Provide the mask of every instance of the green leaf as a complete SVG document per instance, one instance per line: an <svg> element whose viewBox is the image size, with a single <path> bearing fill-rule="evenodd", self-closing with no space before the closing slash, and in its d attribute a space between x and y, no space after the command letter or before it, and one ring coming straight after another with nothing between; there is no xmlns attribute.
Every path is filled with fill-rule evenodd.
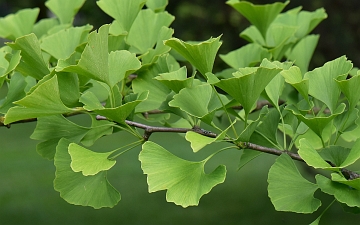
<svg viewBox="0 0 360 225"><path fill-rule="evenodd" d="M186 88L182 89L179 93L174 96L172 101L169 102L169 106L173 107L177 107L191 115L196 117L201 118L208 114L209 112L209 108L208 108L211 98L214 93L212 87L208 84L204 84L202 85L198 85L192 88Z"/></svg>
<svg viewBox="0 0 360 225"><path fill-rule="evenodd" d="M350 71L352 67L352 63L348 60L347 60L345 56L336 59L332 61L326 63L321 67L314 70L306 73L304 76L305 79L309 79L309 94L325 103L329 108L333 114L336 107L339 99L340 93L340 89L337 83L334 79L340 80L344 80Z"/></svg>
<svg viewBox="0 0 360 225"><path fill-rule="evenodd" d="M191 131L186 132L185 139L191 143L191 147L193 150L193 152L197 152L206 146L212 143L222 141L225 137L228 130L235 124L236 120L231 124L231 125L224 130L218 135L214 138L209 137L201 135L201 134Z"/></svg>
<svg viewBox="0 0 360 225"><path fill-rule="evenodd" d="M175 156L162 147L152 142L149 141L145 143L144 142L142 150L139 156L139 160L141 161L141 167L144 173L147 174L147 179L149 187L149 192L154 192L167 189L166 198L168 202L172 202L183 207L186 207L194 205L198 205L201 197L209 192L216 185L224 182L226 174L225 166L221 165L217 167L214 171L209 174L204 173L204 167L206 160L198 162L187 161Z"/></svg>
<svg viewBox="0 0 360 225"><path fill-rule="evenodd" d="M360 207L360 191L356 189L351 188L347 185L337 182L332 181L329 179L319 174L315 176L317 183L322 192L332 195L336 198L336 200L347 205L351 207Z"/></svg>
<svg viewBox="0 0 360 225"><path fill-rule="evenodd" d="M174 92L179 93L180 90L184 88L191 88L193 83L194 77L187 77L187 71L185 66L183 67L182 67L178 70L167 73L162 73L155 77L154 79L158 80L164 84L169 88L174 91Z"/></svg>
<svg viewBox="0 0 360 225"><path fill-rule="evenodd" d="M351 110L356 107L360 99L360 75L356 75L358 76L354 76L349 79L343 80L336 80L336 82L338 85L340 89L344 94L348 100L350 106L350 110Z"/></svg>
<svg viewBox="0 0 360 225"><path fill-rule="evenodd" d="M360 190L360 178L348 180L342 176L337 173L332 173L331 175L331 179L336 182L338 182L349 186L358 190Z"/></svg>
<svg viewBox="0 0 360 225"><path fill-rule="evenodd" d="M245 128L241 133L237 139L237 141L248 142L255 131L258 125L261 121L264 116L269 113L268 107L266 106L264 106L261 110L259 114L257 119L248 124Z"/></svg>
<svg viewBox="0 0 360 225"><path fill-rule="evenodd" d="M73 110L65 106L62 102L60 98L57 76L55 75L54 77L45 82L40 85L30 94L26 96L22 99L13 103L20 105L22 105L10 108L5 117L5 124L7 124L24 119L35 118L45 116L68 113L72 112Z"/></svg>
<svg viewBox="0 0 360 225"><path fill-rule="evenodd" d="M226 2L228 4L238 11L240 13L254 25L259 30L263 37L265 37L269 26L274 20L277 16L284 8L289 2L290 1L287 1L283 3L278 2L271 4L259 5L255 5L249 2L245 1L233 0L231 0Z"/></svg>
<svg viewBox="0 0 360 225"><path fill-rule="evenodd" d="M285 78L285 82L286 82L293 86L310 105L308 94L309 88L309 80L307 79L302 79L302 74L300 68L296 66L293 66L288 69L289 70L284 70L279 73Z"/></svg>
<svg viewBox="0 0 360 225"><path fill-rule="evenodd" d="M108 53L108 37L109 25L103 25L98 32L95 31L89 34L89 41L83 52L77 65L65 65L59 63L56 70L58 71L73 72L105 83L112 87L130 73L135 71L141 67L140 61L136 57L135 55L125 50L115 51Z"/></svg>
<svg viewBox="0 0 360 225"><path fill-rule="evenodd" d="M166 12L155 13L150 8L145 10L141 10L134 22L129 32L126 42L137 50L136 53L144 53L150 49L153 48L158 39L158 36L163 26L168 27L174 21L175 17Z"/></svg>
<svg viewBox="0 0 360 225"><path fill-rule="evenodd" d="M235 77L226 79L222 79L220 82L215 84L226 92L236 100L242 105L244 109L246 114L248 115L252 109L254 105L260 96L261 93L269 83L282 69L278 68L256 67L258 68L254 68L254 72L247 74L243 75L239 72L234 73Z"/></svg>
<svg viewBox="0 0 360 225"><path fill-rule="evenodd" d="M319 35L308 35L300 40L291 50L287 55L288 60L290 60L294 61L294 64L297 65L300 69L302 74L304 74L308 71L308 67L312 56L316 47L317 43L318 43Z"/></svg>
<svg viewBox="0 0 360 225"><path fill-rule="evenodd" d="M45 4L59 19L61 24L70 24L74 21L74 17L83 4L84 4L85 0L46 0Z"/></svg>
<svg viewBox="0 0 360 225"><path fill-rule="evenodd" d="M59 21L55 18L46 18L39 20L33 27L33 33L36 35L38 39L40 39L48 34L49 31L53 28L59 26Z"/></svg>
<svg viewBox="0 0 360 225"><path fill-rule="evenodd" d="M146 1L147 0L133 0L129 1L125 0L101 0L96 2L97 4L102 10L113 18L114 18L117 23L118 29L122 30L124 32L128 32L130 29L139 12L144 5Z"/></svg>
<svg viewBox="0 0 360 225"><path fill-rule="evenodd" d="M225 55L220 54L220 58L226 63L230 66L235 69L251 66L252 66L262 61L262 59L266 58L270 59L271 55L266 49L255 43L250 43L236 50L230 52Z"/></svg>
<svg viewBox="0 0 360 225"><path fill-rule="evenodd" d="M8 92L4 100L0 105L0 113L1 113L5 114L8 110L10 108L14 106L13 102L22 98L26 95L24 90L27 84L24 77L20 74L16 73L11 76L10 83L8 87Z"/></svg>
<svg viewBox="0 0 360 225"><path fill-rule="evenodd" d="M46 75L50 73L47 63L44 60L40 46L39 42L35 34L31 33L33 34L26 35L16 39L15 43L8 43L6 44L15 50L21 50L21 63L17 66L16 70L20 72L24 75L28 75L40 80Z"/></svg>
<svg viewBox="0 0 360 225"><path fill-rule="evenodd" d="M238 170L239 170L243 167L248 163L264 153L259 151L256 151L248 149L244 149L242 155L241 153L240 161L238 166Z"/></svg>
<svg viewBox="0 0 360 225"><path fill-rule="evenodd" d="M66 138L70 141L74 142L78 142L89 132L89 128L78 125L70 121L61 115L53 115L55 116L40 117L37 121L36 127L34 131L30 137L31 139L43 141L38 144L36 148L38 153L45 158L52 160L55 155L56 146L61 138Z"/></svg>
<svg viewBox="0 0 360 225"><path fill-rule="evenodd" d="M61 139L57 147L54 162L56 169L54 183L54 189L59 192L61 197L70 204L86 206L90 206L96 209L104 207L114 207L120 200L120 193L108 182L106 172L105 170L93 176L83 176L82 173L76 172L73 171L70 166L71 162L71 158L68 152L68 147L71 143L65 139Z"/></svg>
<svg viewBox="0 0 360 225"><path fill-rule="evenodd" d="M299 213L311 213L315 211L319 208L321 204L320 200L313 197L314 193L318 188L318 186L308 181L302 177L292 159L286 154L283 154L277 158L276 161L270 169L269 171L268 180L269 185L268 188L268 193L272 203L277 211L289 211Z"/></svg>
<svg viewBox="0 0 360 225"><path fill-rule="evenodd" d="M20 10L15 14L10 14L3 18L0 18L0 37L6 38L7 39L14 40L22 36L30 34L33 28L33 26L36 21L37 17L39 13L39 8L35 8L33 9L26 9Z"/></svg>
<svg viewBox="0 0 360 225"><path fill-rule="evenodd" d="M13 54L4 50L5 51L1 51L0 54L3 60L4 61L0 62L0 78L3 77L4 77L13 71L17 67L20 62L21 58L21 54L20 56L21 51L14 51ZM9 56L11 56L11 58L8 63L8 61L5 59ZM9 48L9 52L12 49L6 46L3 48ZM2 84L1 82L0 84Z"/></svg>
<svg viewBox="0 0 360 225"><path fill-rule="evenodd" d="M146 90L145 92L138 94L133 94L136 96L136 100L128 102L120 106L113 108L104 108L98 101L98 100L95 95L89 93L85 95L85 94L81 97L80 101L84 103L84 104L88 104L89 102L89 105L85 105L84 108L88 110L93 111L101 115L106 117L110 120L123 124L125 124L125 120L133 111L138 104L145 100L148 96L148 92Z"/></svg>
<svg viewBox="0 0 360 225"><path fill-rule="evenodd" d="M205 77L206 72L212 72L214 62L217 52L221 45L220 36L216 38L211 38L206 41L198 43L188 43L183 41L176 38L172 38L166 41L165 40L165 45L169 46L175 50L187 60L200 71L200 73Z"/></svg>
<svg viewBox="0 0 360 225"><path fill-rule="evenodd" d="M98 174L99 172L108 170L114 166L117 161L108 159L109 155L114 152L110 152L102 153L94 152L81 146L74 143L71 143L68 148L68 152L71 157L71 162L70 166L74 172L81 172L85 176L90 176Z"/></svg>
<svg viewBox="0 0 360 225"><path fill-rule="evenodd" d="M346 107L344 103L341 103L339 106L330 116L325 117L316 116L318 117L306 117L303 115L301 113L294 105L290 105L286 106L286 109L291 111L298 119L304 123L312 130L321 138L322 138L322 133L325 128L336 116L341 114L344 112L345 108Z"/></svg>
<svg viewBox="0 0 360 225"><path fill-rule="evenodd" d="M276 60L281 60L284 54L290 46L291 44L292 39L291 39L294 35L297 29L297 27L287 26L276 24L272 24L269 28L266 35L266 46L271 47L270 52Z"/></svg>
<svg viewBox="0 0 360 225"><path fill-rule="evenodd" d="M360 139L358 139L350 150L344 147L338 146L332 146L323 149L319 152L313 148L309 142L305 139L300 139L299 154L304 160L307 164L315 168L319 168L337 171L342 168L349 166L356 162L360 157ZM324 160L330 161L337 166L333 167Z"/></svg>
<svg viewBox="0 0 360 225"><path fill-rule="evenodd" d="M155 12L160 12L164 11L166 7L168 4L168 0L147 0L146 5L147 7L151 9Z"/></svg>
<svg viewBox="0 0 360 225"><path fill-rule="evenodd" d="M111 122L106 120L97 120L95 115L91 115L91 119L92 123L90 129L86 134L81 140L81 143L86 146L90 146L94 144L98 139L104 136L109 135L113 133L113 127L114 123Z"/></svg>
<svg viewBox="0 0 360 225"><path fill-rule="evenodd" d="M86 25L81 27L73 27L66 29L60 31L51 35L47 36L42 39L41 48L57 59L65 59L71 56L77 47L87 41L88 32L94 28L90 25Z"/></svg>

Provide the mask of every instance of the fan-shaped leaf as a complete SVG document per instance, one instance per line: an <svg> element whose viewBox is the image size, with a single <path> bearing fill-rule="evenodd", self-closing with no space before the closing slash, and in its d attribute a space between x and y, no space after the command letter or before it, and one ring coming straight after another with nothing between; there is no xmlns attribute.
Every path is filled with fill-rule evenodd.
<svg viewBox="0 0 360 225"><path fill-rule="evenodd" d="M318 186L308 181L302 177L291 158L287 154L283 154L278 157L276 161L269 171L268 180L269 185L268 190L269 196L276 210L281 211L289 211L299 213L311 213L315 211L319 208L321 204L320 200L313 197L314 192L318 189Z"/></svg>
<svg viewBox="0 0 360 225"><path fill-rule="evenodd" d="M75 205L90 206L96 209L104 207L114 207L120 200L120 193L107 181L106 171L100 172L93 176L83 176L82 173L73 171L70 166L71 162L71 158L68 152L68 148L71 143L65 139L61 139L57 147L54 162L56 169L54 183L55 190L59 192L61 197L68 202Z"/></svg>
<svg viewBox="0 0 360 225"><path fill-rule="evenodd" d="M62 25L63 24L71 24L73 21L74 17L83 4L84 4L85 0L49 0L45 2L45 4L59 19Z"/></svg>
<svg viewBox="0 0 360 225"><path fill-rule="evenodd" d="M225 166L221 165L217 167L214 171L209 174L204 173L204 167L206 160L199 162L193 162L184 160L175 156L162 147L152 142L149 141L144 144L141 152L139 158L143 172L147 175L147 179L149 187L149 192L154 192L167 189L166 198L168 202L172 202L183 207L186 207L194 205L198 205L200 199L203 195L208 193L216 185L224 182L226 174Z"/></svg>

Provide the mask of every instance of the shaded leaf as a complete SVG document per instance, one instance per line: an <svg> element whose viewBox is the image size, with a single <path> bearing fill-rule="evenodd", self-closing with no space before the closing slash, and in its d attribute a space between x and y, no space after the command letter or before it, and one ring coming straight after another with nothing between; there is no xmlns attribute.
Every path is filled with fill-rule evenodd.
<svg viewBox="0 0 360 225"><path fill-rule="evenodd" d="M321 204L320 200L313 197L314 193L318 188L318 186L306 180L299 172L291 158L287 154L283 154L277 158L276 161L270 169L269 171L268 180L269 185L268 188L268 193L272 203L277 211L289 211L299 213L311 213L315 211L319 208Z"/></svg>
<svg viewBox="0 0 360 225"><path fill-rule="evenodd" d="M46 75L50 73L47 64L44 60L40 46L39 42L35 34L31 33L33 34L26 35L16 39L15 43L8 43L6 44L15 50L21 50L21 63L17 66L16 70L20 72L24 75L28 75L40 80Z"/></svg>
<svg viewBox="0 0 360 225"><path fill-rule="evenodd" d="M72 112L73 110L65 106L62 102L60 98L57 76L55 75L54 77L48 80L40 85L30 94L26 96L22 99L15 102L15 104L22 105L10 108L5 117L5 124L24 119L35 118L45 116L68 113Z"/></svg>
<svg viewBox="0 0 360 225"><path fill-rule="evenodd" d="M336 80L336 82L338 85L340 89L344 94L348 100L350 105L350 110L351 110L356 107L356 106L360 99L360 75L356 75L358 76L354 76L349 79L343 80Z"/></svg>
<svg viewBox="0 0 360 225"><path fill-rule="evenodd" d="M203 195L208 193L216 185L224 182L226 174L225 166L221 165L217 167L214 171L209 174L205 174L204 167L206 160L199 162L193 162L184 160L175 156L162 147L152 142L149 141L145 143L144 142L142 150L139 156L139 160L141 161L141 167L144 173L147 174L147 179L149 187L149 192L154 192L167 189L166 198L168 202L172 202L183 207L186 207L199 204L199 200Z"/></svg>
<svg viewBox="0 0 360 225"><path fill-rule="evenodd" d="M356 189L351 188L347 185L332 181L329 179L319 174L315 176L317 183L322 192L332 195L336 198L336 200L347 205L351 207L360 207L360 191Z"/></svg>
<svg viewBox="0 0 360 225"><path fill-rule="evenodd" d="M187 77L187 71L185 66L183 67L182 67L178 70L167 73L162 73L155 77L154 79L158 80L164 84L172 90L177 93L182 89L185 88L191 88L191 87L193 83L194 77Z"/></svg>
<svg viewBox="0 0 360 225"><path fill-rule="evenodd" d="M106 171L103 171L93 176L83 176L82 173L77 173L72 170L70 166L71 162L71 158L68 152L68 147L71 143L65 139L61 139L57 147L54 162L56 169L54 183L54 189L59 192L61 197L70 204L86 206L90 206L96 209L104 207L114 207L120 200L120 193L107 181Z"/></svg>
<svg viewBox="0 0 360 225"><path fill-rule="evenodd" d="M293 66L288 69L289 70L284 70L279 73L285 78L285 82L286 82L292 85L301 95L309 104L308 90L309 92L309 80L307 79L302 79L302 76L300 68L296 66Z"/></svg>
<svg viewBox="0 0 360 225"><path fill-rule="evenodd" d="M5 98L3 102L0 103L0 113L1 113L5 114L8 110L10 108L14 106L13 102L22 98L26 95L24 90L27 84L24 77L20 74L16 73L11 76L10 82L8 87L8 91Z"/></svg>
<svg viewBox="0 0 360 225"><path fill-rule="evenodd" d="M358 190L360 190L360 178L349 180L348 180L342 176L336 173L332 173L331 175L331 179L336 182L338 182L349 186Z"/></svg>

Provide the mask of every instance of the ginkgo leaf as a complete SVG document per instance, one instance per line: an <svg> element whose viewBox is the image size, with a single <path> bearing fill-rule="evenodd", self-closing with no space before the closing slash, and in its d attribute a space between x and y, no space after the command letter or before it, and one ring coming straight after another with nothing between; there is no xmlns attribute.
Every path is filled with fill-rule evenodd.
<svg viewBox="0 0 360 225"><path fill-rule="evenodd" d="M38 39L40 39L48 34L49 31L53 28L57 26L59 26L59 22L57 18L45 18L40 20L35 24L34 24L32 32L36 35Z"/></svg>
<svg viewBox="0 0 360 225"><path fill-rule="evenodd" d="M96 2L97 4L102 10L113 18L114 18L117 24L118 28L124 32L129 32L130 29L133 23L141 9L144 5L146 1L147 0L133 0L129 1L125 0L101 0Z"/></svg>
<svg viewBox="0 0 360 225"><path fill-rule="evenodd" d="M100 152L94 152L81 146L74 143L71 143L68 148L68 152L71 157L71 162L70 166L74 172L81 172L85 176L90 176L98 174L99 172L108 170L114 166L116 162L115 160L109 160L108 157L113 152L98 153Z"/></svg>
<svg viewBox="0 0 360 225"><path fill-rule="evenodd" d="M12 75L8 88L8 92L4 100L0 105L0 113L4 113L5 114L8 110L10 108L14 106L13 102L18 100L24 97L25 96L25 92L24 90L27 84L25 80L25 77L18 73L16 73Z"/></svg>
<svg viewBox="0 0 360 225"><path fill-rule="evenodd" d="M228 130L236 123L236 119L230 126L225 129L218 135L214 138L208 137L200 134L193 131L190 131L186 132L185 139L191 143L191 147L193 150L193 152L197 152L203 148L207 145L208 145L215 142L220 141L224 139Z"/></svg>
<svg viewBox="0 0 360 225"><path fill-rule="evenodd" d="M225 2L228 4L238 11L253 24L259 30L263 37L265 37L269 26L274 20L277 16L284 8L289 2L289 1L283 2L285 3L277 2L272 4L260 5L255 5L249 2L245 1L233 0L232 0Z"/></svg>
<svg viewBox="0 0 360 225"><path fill-rule="evenodd" d="M39 8L35 8L33 9L26 9L20 10L15 14L10 14L3 18L0 18L0 36L7 39L14 40L17 38L30 34L33 28L34 24L35 23L39 13Z"/></svg>
<svg viewBox="0 0 360 225"><path fill-rule="evenodd" d="M360 75L356 75L358 76L354 76L349 79L343 80L336 80L336 82L338 85L340 89L344 94L348 100L350 105L350 110L351 110L356 107L356 106L360 99L360 88L358 88L360 85Z"/></svg>
<svg viewBox="0 0 360 225"><path fill-rule="evenodd" d="M360 207L360 190L354 188L350 188L348 185L337 182L335 182L323 176L324 175L317 174L315 177L318 185L322 192L332 195L336 198L336 200L347 205L351 207Z"/></svg>
<svg viewBox="0 0 360 225"><path fill-rule="evenodd" d="M58 64L56 71L61 71L77 73L86 77L106 83L111 88L123 79L130 73L135 71L141 67L140 61L136 58L135 54L131 53L127 50L113 51L108 54L108 45L109 25L104 25L98 29L98 33L95 31L89 34L89 41L85 48L77 65L67 65L66 60Z"/></svg>
<svg viewBox="0 0 360 225"><path fill-rule="evenodd" d="M63 24L71 24L73 21L74 17L83 4L84 4L85 0L46 0L45 4L59 19L62 25Z"/></svg>
<svg viewBox="0 0 360 225"><path fill-rule="evenodd" d="M183 67L182 67L178 70L167 73L164 73L160 74L153 79L155 79L161 82L171 89L172 90L177 93L182 89L185 88L191 88L191 87L193 83L194 77L187 77L187 71L185 66Z"/></svg>
<svg viewBox="0 0 360 225"><path fill-rule="evenodd" d="M61 139L56 148L56 153L54 158L54 162L56 169L54 183L54 189L59 192L61 197L70 204L86 206L90 206L96 209L104 207L114 207L120 200L120 193L108 182L107 178L106 171L100 172L92 176L83 176L81 172L75 172L70 168L71 161L71 157L68 152L68 146L72 143L65 139Z"/></svg>
<svg viewBox="0 0 360 225"><path fill-rule="evenodd" d="M337 109L329 116L325 116L307 117L301 114L301 112L293 105L289 105L284 109L290 110L298 119L304 123L312 130L321 138L322 138L322 133L325 128L336 116L341 114L344 112L345 108L346 107L344 103L341 103Z"/></svg>
<svg viewBox="0 0 360 225"><path fill-rule="evenodd" d="M137 50L136 53L144 53L150 49L153 48L158 39L158 36L163 26L168 27L173 21L176 18L167 12L162 12L156 13L149 9L141 10L135 20L129 32L126 42Z"/></svg>
<svg viewBox="0 0 360 225"><path fill-rule="evenodd" d="M209 40L197 43L191 43L185 42L176 38L172 38L166 41L165 40L165 45L169 46L175 50L187 60L200 71L200 72L204 77L207 72L212 72L214 62L217 52L221 45L220 38L220 36L216 38L210 38Z"/></svg>
<svg viewBox="0 0 360 225"><path fill-rule="evenodd" d="M302 74L300 68L296 66L293 66L288 69L289 70L284 70L279 73L285 78L285 82L286 82L292 85L301 95L309 104L308 90L309 92L309 81L308 79L304 79L302 78Z"/></svg>
<svg viewBox="0 0 360 225"><path fill-rule="evenodd" d="M164 11L166 7L168 4L168 0L147 0L146 2L146 6L151 9L155 12L159 12Z"/></svg>
<svg viewBox="0 0 360 225"><path fill-rule="evenodd" d="M65 106L62 102L60 98L57 76L55 75L54 77L48 80L37 87L32 93L17 101L14 103L22 106L18 106L10 108L5 117L5 124L24 119L31 118L35 118L39 117L73 112L73 110Z"/></svg>
<svg viewBox="0 0 360 225"><path fill-rule="evenodd" d="M288 155L284 153L276 159L276 161L270 169L268 176L268 193L272 203L277 211L289 211L299 213L311 213L315 211L319 208L321 204L320 200L313 197L314 193L318 188L317 185L310 182L302 177L293 161Z"/></svg>
<svg viewBox="0 0 360 225"><path fill-rule="evenodd" d="M224 55L220 54L220 58L226 63L233 68L236 69L255 65L257 63L261 62L262 59L266 58L270 59L271 55L266 49L255 43L250 43L236 50L230 52Z"/></svg>
<svg viewBox="0 0 360 225"><path fill-rule="evenodd" d="M86 25L81 27L73 27L66 29L60 31L54 34L44 37L41 42L41 48L57 59L65 59L71 56L77 47L81 44L85 43L87 40L88 32L94 28L90 25Z"/></svg>
<svg viewBox="0 0 360 225"><path fill-rule="evenodd" d="M322 67L312 70L314 71L307 72L304 76L304 78L309 80L309 94L323 102L327 105L332 113L334 113L339 99L340 93L340 89L335 79L339 81L344 80L352 68L352 63L343 56L331 61L325 63Z"/></svg>
<svg viewBox="0 0 360 225"><path fill-rule="evenodd" d="M26 35L16 39L15 43L7 43L7 45L16 50L21 50L21 63L17 66L16 70L20 72L25 75L28 75L40 80L46 75L50 73L48 66L43 57L39 42L35 34L31 33L33 34Z"/></svg>
<svg viewBox="0 0 360 225"><path fill-rule="evenodd" d="M294 61L294 64L298 66L300 69L302 74L304 74L308 71L308 67L316 46L318 42L319 36L320 35L308 35L300 40L291 50L287 55L288 60L290 60Z"/></svg>
<svg viewBox="0 0 360 225"><path fill-rule="evenodd" d="M61 115L56 115L52 116L41 117L37 119L36 127L34 131L30 137L32 139L41 141L36 147L37 152L43 157L52 160L55 155L56 146L61 138L66 138L70 141L74 142L78 142L89 132L90 128L84 127L74 123L70 121Z"/></svg>
<svg viewBox="0 0 360 225"><path fill-rule="evenodd" d="M226 79L222 79L220 82L215 84L226 92L236 100L242 105L244 109L246 114L249 114L260 95L265 88L269 83L282 69L276 68L259 67L253 69L254 72L245 75L241 75L239 71L234 74L236 77ZM236 75L238 72L239 76Z"/></svg>
<svg viewBox="0 0 360 225"><path fill-rule="evenodd" d="M332 173L331 176L331 180L347 185L349 185L349 186L358 190L360 190L360 178L352 179L347 179L340 175L341 174L336 173Z"/></svg>
<svg viewBox="0 0 360 225"><path fill-rule="evenodd" d="M142 150L139 156L139 160L141 161L141 167L144 173L147 174L147 180L149 187L149 192L154 192L167 189L166 198L168 202L172 202L183 207L186 207L199 204L200 198L205 194L209 193L212 188L218 184L224 182L226 174L225 166L221 165L217 167L214 171L209 174L204 173L204 167L206 160L198 162L186 161L172 154L162 147L152 142L149 141L145 143L144 142Z"/></svg>

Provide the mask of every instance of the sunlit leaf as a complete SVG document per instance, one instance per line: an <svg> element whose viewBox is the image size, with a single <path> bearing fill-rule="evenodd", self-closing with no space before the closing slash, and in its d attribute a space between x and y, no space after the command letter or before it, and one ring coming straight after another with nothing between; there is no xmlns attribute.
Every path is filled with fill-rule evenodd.
<svg viewBox="0 0 360 225"><path fill-rule="evenodd" d="M15 14L10 14L3 18L0 18L0 37L6 38L7 39L14 40L22 36L30 34L33 28L34 23L35 23L39 13L39 8L36 8L32 9L26 9L20 10Z"/></svg>
<svg viewBox="0 0 360 225"><path fill-rule="evenodd" d="M107 178L106 171L100 172L93 176L83 176L81 172L75 172L70 168L71 161L71 157L68 152L68 146L72 143L65 139L61 139L57 147L54 162L56 169L54 183L54 189L59 192L61 197L70 204L86 206L90 206L96 209L104 207L114 207L120 200L120 193L108 182Z"/></svg>
<svg viewBox="0 0 360 225"><path fill-rule="evenodd" d="M215 38L210 38L209 40L197 43L191 43L185 42L176 38L172 38L164 42L166 46L167 45L178 52L181 55L200 71L200 72L204 77L207 72L212 72L214 62L217 52L221 45L220 38L221 36Z"/></svg>
<svg viewBox="0 0 360 225"><path fill-rule="evenodd" d="M340 93L340 89L337 83L334 79L336 79L340 81L345 79L347 75L350 71L352 67L352 63L348 60L347 60L345 56L336 59L332 61L326 63L321 67L307 73L304 76L305 79L309 79L309 94L325 103L329 108L332 113L334 113L339 99Z"/></svg>
<svg viewBox="0 0 360 225"><path fill-rule="evenodd" d="M54 34L47 36L43 38L40 46L45 51L57 59L65 59L71 56L77 47L81 44L85 43L87 40L88 32L92 29L92 25L87 25L80 27L70 27L72 28L62 30Z"/></svg>
<svg viewBox="0 0 360 225"><path fill-rule="evenodd" d="M332 195L336 198L336 200L347 205L351 207L360 207L360 190L355 189L350 187L347 185L337 182L332 181L322 175L319 174L315 176L317 183L322 192Z"/></svg>
<svg viewBox="0 0 360 225"><path fill-rule="evenodd" d="M74 17L83 4L84 4L85 0L46 0L45 4L59 19L62 25L63 24L71 24L73 21Z"/></svg>
<svg viewBox="0 0 360 225"><path fill-rule="evenodd" d="M318 186L308 181L302 177L292 159L286 154L282 154L282 155L278 157L276 161L269 171L268 180L269 185L268 188L268 193L272 203L277 211L289 211L299 213L311 213L315 211L319 208L321 204L320 200L313 197L314 193L318 188Z"/></svg>
<svg viewBox="0 0 360 225"><path fill-rule="evenodd" d="M350 110L351 110L356 107L360 99L360 76L358 75L356 76L354 76L349 79L343 80L336 80L336 82L338 85L340 89L344 94L348 100L350 105Z"/></svg>
<svg viewBox="0 0 360 225"><path fill-rule="evenodd" d="M129 1L125 0L99 0L101 1L97 1L98 6L106 13L116 20L117 24L118 25L120 30L124 32L128 32L139 12L144 5L146 1L147 0L133 0Z"/></svg>
<svg viewBox="0 0 360 225"><path fill-rule="evenodd" d="M149 187L149 192L154 192L167 189L166 198L168 202L172 202L183 207L186 207L199 204L200 198L205 194L209 193L212 188L218 184L224 182L226 174L225 166L221 165L217 167L214 171L209 174L204 173L204 167L206 160L198 162L186 161L172 154L162 147L152 142L149 141L144 144L138 159L141 161L141 167L144 173L147 174L147 180Z"/></svg>
<svg viewBox="0 0 360 225"><path fill-rule="evenodd" d="M360 190L360 178L354 179L349 180L345 178L337 173L332 173L331 175L331 179L336 182L338 182L349 186L358 190Z"/></svg>
<svg viewBox="0 0 360 225"><path fill-rule="evenodd" d="M145 10L141 10L135 20L129 32L126 42L133 47L137 48L138 53L144 53L149 49L153 48L158 39L158 36L163 26L168 27L174 21L175 17L166 12L155 13L150 9Z"/></svg>
<svg viewBox="0 0 360 225"><path fill-rule="evenodd" d="M31 76L39 80L43 78L46 75L50 73L47 63L44 60L41 50L39 42L35 34L31 33L33 34L26 35L16 39L15 43L7 43L10 47L16 50L21 50L21 63L17 66L16 70L22 73L22 74Z"/></svg>
<svg viewBox="0 0 360 225"><path fill-rule="evenodd" d="M146 6L156 12L160 12L165 10L165 9L168 4L168 0L147 0L146 2Z"/></svg>
<svg viewBox="0 0 360 225"><path fill-rule="evenodd" d="M304 99L309 102L308 92L309 90L309 80L307 79L303 79L302 76L300 68L296 66L293 66L288 69L289 70L284 70L279 73L285 78L285 82L289 83L290 84L301 94Z"/></svg>
<svg viewBox="0 0 360 225"><path fill-rule="evenodd" d="M74 143L71 143L68 147L68 152L71 157L71 162L70 166L74 172L81 172L85 176L90 176L98 174L99 172L108 170L114 166L116 162L115 160L109 160L108 157L113 152L98 153L100 152L94 152L81 146Z"/></svg>
<svg viewBox="0 0 360 225"><path fill-rule="evenodd" d="M57 75L45 82L40 85L30 94L26 96L22 99L15 102L18 106L10 108L5 117L5 123L8 124L12 122L24 119L31 118L37 118L37 117L61 114L72 112L73 110L65 106L60 99L60 95L58 86Z"/></svg>
<svg viewBox="0 0 360 225"><path fill-rule="evenodd" d="M277 16L284 8L289 2L289 1L283 2L285 3L278 2L271 4L259 5L255 5L249 2L245 1L233 0L232 0L225 2L228 4L238 11L239 12L246 18L255 26L256 26L264 38L266 35L267 29Z"/></svg>

